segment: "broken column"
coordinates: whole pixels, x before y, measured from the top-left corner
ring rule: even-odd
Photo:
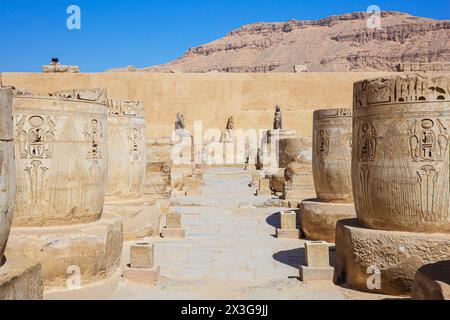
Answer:
[[[280,228],[276,230],[276,234],[277,238],[284,238],[299,239],[300,235],[299,231],[297,227],[297,212],[293,210],[291,211],[281,211],[280,214]]]
[[[420,75],[402,75],[362,81],[354,84],[352,176],[355,206],[357,219],[338,221],[336,233],[337,264],[336,269],[336,282],[346,282],[350,287],[358,290],[396,295],[409,294],[417,270],[424,265],[450,258],[450,217],[448,207],[449,199],[449,145],[448,138],[450,99],[450,79],[446,77],[428,77]]]
[[[335,233],[337,221],[356,217],[353,201],[351,172],[352,110],[348,109],[332,109],[314,111],[313,136],[313,176],[318,200],[306,200],[302,202],[300,207],[302,219],[302,230],[308,240],[323,240],[331,243],[335,243]]]
[[[154,263],[154,244],[146,243],[142,242],[138,242],[131,245],[130,250],[130,263],[123,271],[123,277],[129,280],[140,284],[149,285],[156,285],[159,280],[160,276],[160,267]]]
[[[16,182],[14,152],[13,135],[12,106],[12,89],[0,88],[0,300],[29,300],[42,299],[43,293],[42,266],[37,262],[26,258],[22,255],[14,250],[7,250],[7,257],[4,256],[12,223],[16,189]]]
[[[103,280],[116,271],[119,265],[122,249],[122,220],[120,216],[103,213],[107,173],[108,145],[106,91],[101,89],[90,90],[69,90],[54,93],[50,96],[36,96],[17,93],[13,99],[14,132],[17,184],[16,206],[10,240],[11,247],[27,257],[41,262],[44,273],[45,289],[61,289],[66,287],[66,282],[74,269],[80,278],[82,286],[99,280]]]
[[[304,200],[314,198],[316,197],[312,172],[312,159],[311,142],[305,139],[294,137],[280,139],[280,155],[283,154],[286,162],[285,179],[282,199],[284,199],[288,207],[295,208]]]
[[[185,230],[182,228],[181,215],[180,213],[174,213],[169,212],[166,216],[166,227],[162,229],[161,236],[164,238],[184,238],[185,236]]]
[[[145,131],[145,116],[143,104],[138,101],[108,100],[108,164],[105,209],[121,215],[123,219],[124,239],[130,240],[159,235],[160,208],[143,197],[143,187],[146,170]]]

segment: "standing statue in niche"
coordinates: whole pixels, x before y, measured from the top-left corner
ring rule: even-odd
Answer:
[[[278,104],[276,107],[274,121],[274,127],[273,125],[274,130],[281,130],[282,128],[282,115],[281,108]]]

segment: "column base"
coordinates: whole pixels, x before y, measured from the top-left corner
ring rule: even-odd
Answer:
[[[121,256],[123,240],[122,227],[122,220],[119,216],[105,213],[100,220],[86,224],[56,227],[22,228],[12,228],[8,244],[12,251],[22,253],[28,258],[42,263],[45,290],[54,290],[67,288],[71,279],[76,281],[76,277],[80,276],[81,287],[107,278],[116,271],[119,266]]]
[[[300,237],[300,233],[298,229],[276,229],[276,236],[277,238],[286,239],[299,239]]]
[[[351,288],[366,292],[393,295],[409,295],[417,270],[427,264],[450,259],[450,234],[434,234],[376,230],[362,228],[356,219],[350,219],[337,222],[336,237],[336,250],[335,283],[344,283]]]
[[[333,244],[335,240],[336,224],[338,220],[356,218],[356,212],[353,204],[341,203],[329,203],[321,202],[318,200],[307,200],[300,203],[301,221],[301,225],[303,233],[308,240],[319,241],[326,241]]]
[[[146,237],[159,236],[158,232],[160,228],[161,209],[160,205],[150,205],[141,199],[139,200],[106,202],[104,206],[104,212],[109,213],[116,214],[122,217],[123,225],[123,234],[124,240],[138,240]]]
[[[185,238],[185,230],[183,229],[179,229],[163,228],[161,233],[161,237],[166,238]]]
[[[42,267],[40,263],[29,259],[22,255],[13,253],[8,249],[6,253],[7,258],[4,265],[0,267],[0,300],[42,300],[44,288],[42,274]]]
[[[424,266],[417,271],[412,288],[412,300],[450,300],[450,260],[447,260]]]
[[[122,276],[128,280],[136,283],[145,285],[152,286],[156,285],[159,280],[160,276],[160,266],[154,266],[153,268],[147,269],[139,269],[135,268],[127,267],[123,270]]]

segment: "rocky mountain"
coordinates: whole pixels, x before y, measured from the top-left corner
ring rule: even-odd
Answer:
[[[450,61],[450,20],[437,20],[417,17],[398,12],[381,12],[381,29],[368,29],[367,24],[369,14],[360,12],[330,17],[315,21],[292,20],[287,22],[271,23],[261,22],[243,26],[231,32],[224,37],[204,45],[189,49],[182,57],[170,63],[139,69],[133,67],[114,69],[108,71],[173,72],[294,72],[294,65],[307,65],[308,71],[317,72],[350,71],[394,71],[400,62],[433,62]]]

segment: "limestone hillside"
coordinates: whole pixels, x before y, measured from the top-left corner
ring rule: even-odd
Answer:
[[[381,29],[367,29],[368,13],[355,13],[329,17],[316,21],[291,20],[287,22],[271,23],[262,22],[243,26],[231,32],[224,37],[207,44],[189,49],[182,57],[170,63],[138,69],[131,67],[108,70],[112,71],[169,72],[294,72],[294,65],[306,64],[309,71],[316,72],[351,71],[394,71],[399,62],[431,62],[450,61],[450,20],[437,20],[421,18],[398,12],[382,12]]]

